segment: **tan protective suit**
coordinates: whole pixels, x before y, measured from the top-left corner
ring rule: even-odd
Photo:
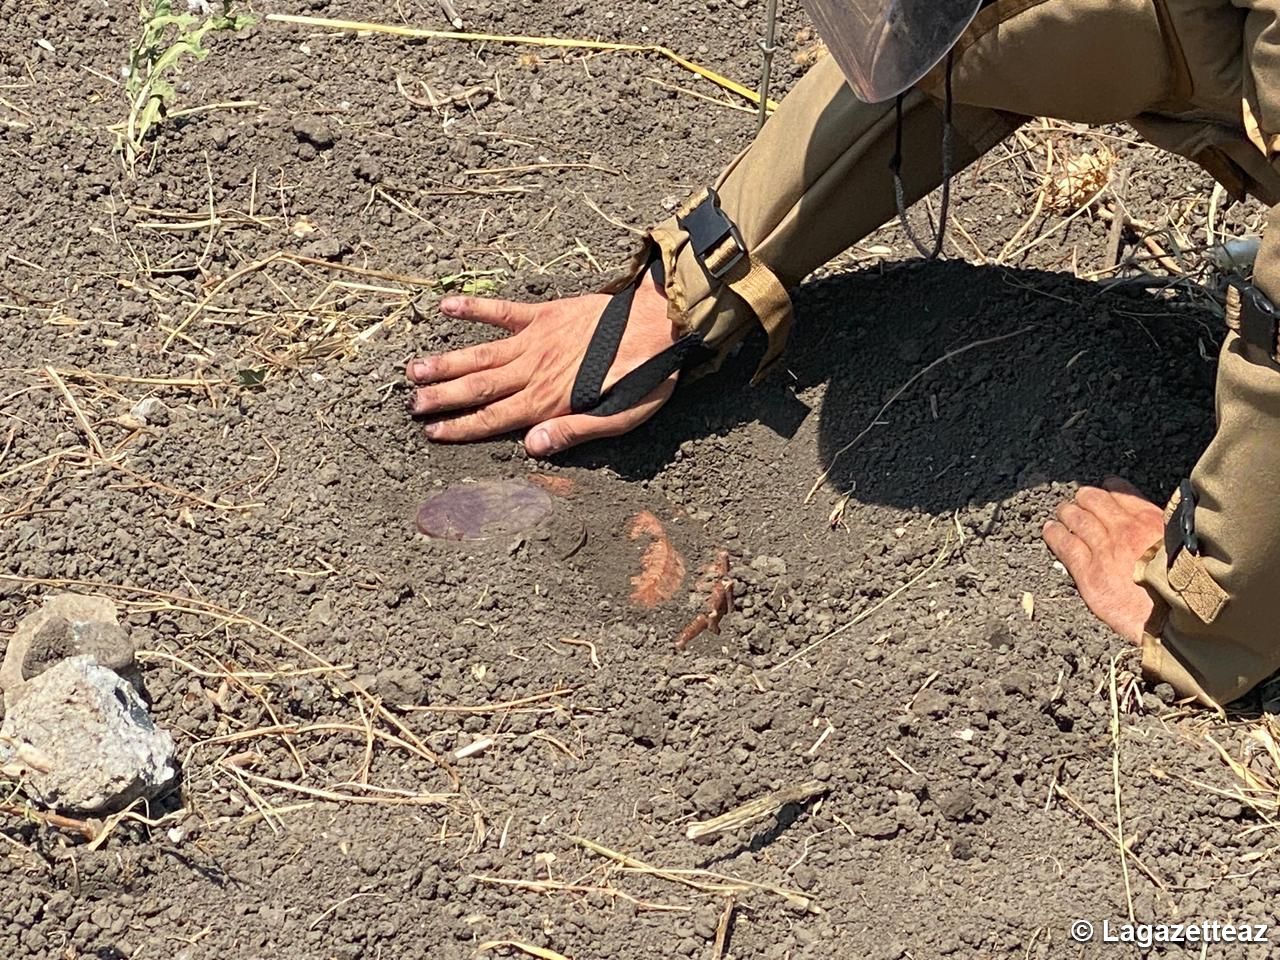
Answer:
[[[997,0],[985,6],[954,50],[954,165],[957,169],[980,156],[1032,115],[1089,123],[1127,121],[1153,143],[1200,163],[1237,199],[1250,194],[1273,206],[1254,279],[1271,301],[1280,303],[1280,0]],[[785,289],[896,215],[888,164],[894,148],[894,105],[857,102],[831,58],[823,58],[788,96],[754,143],[725,170],[716,185],[724,212],[737,224],[749,256],[715,279],[735,251],[731,241],[698,261],[676,217],[655,227],[649,235],[661,252],[672,319],[724,352],[757,321],[770,333],[769,363],[784,345],[792,314]],[[1144,640],[1144,669],[1210,706],[1226,704],[1280,668],[1280,371],[1273,337],[1261,347],[1230,331],[1222,348],[1217,383],[1218,432],[1190,476],[1199,502],[1193,516],[1200,547],[1167,554],[1163,542],[1153,546],[1136,575],[1158,601]],[[905,107],[903,176],[909,202],[928,194],[940,181],[943,67],[938,67],[908,96]]]

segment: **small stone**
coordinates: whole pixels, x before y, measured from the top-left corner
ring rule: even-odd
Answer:
[[[694,915],[694,934],[705,940],[711,940],[715,938],[719,923],[719,911],[713,907],[704,905],[697,910]]]
[[[155,726],[145,704],[133,686],[90,656],[77,656],[60,662],[23,685],[23,696],[8,708],[0,732],[0,773],[22,779],[26,793],[40,805],[53,809],[93,814],[118,810],[140,798],[154,798],[169,790],[177,775],[174,742],[169,734]]]
[[[157,397],[146,397],[135,404],[131,411],[131,415],[146,425],[165,426],[170,422],[170,411],[167,405]]]
[[[640,745],[650,747],[660,746],[666,741],[666,725],[663,716],[656,706],[649,704],[641,704],[631,713],[622,718],[621,725],[624,732]]]
[[[321,119],[317,117],[304,115],[295,117],[292,124],[292,130],[298,140],[311,145],[318,150],[324,150],[332,147],[335,141],[335,136],[331,128]]]
[[[972,793],[968,787],[963,785],[953,789],[945,791],[938,795],[935,800],[939,810],[948,820],[957,821],[964,820],[974,810],[974,799]]]
[[[423,701],[426,691],[426,682],[418,671],[406,668],[391,668],[377,673],[369,685],[369,689],[388,703],[401,704],[417,704]]]
[[[134,666],[134,649],[126,630],[117,623],[101,621],[80,621],[72,623],[58,617],[47,620],[33,638],[22,665],[24,679],[29,680],[45,671],[62,659],[84,655],[92,656],[99,664],[119,673],[130,672]]]
[[[0,687],[7,707],[11,707],[24,695],[25,683],[60,659],[69,656],[92,655],[101,665],[130,675],[134,666],[134,652],[126,632],[119,626],[117,606],[107,598],[67,593],[48,596],[41,607],[21,620],[8,643],[0,670]]]
[[[356,177],[371,184],[375,184],[383,180],[383,170],[377,159],[368,154],[361,154],[355,161],[353,168]]]
[[[787,566],[782,557],[766,556],[758,556],[753,558],[750,564],[751,568],[767,576],[774,577],[786,576]]]
[[[890,839],[899,832],[899,824],[894,818],[887,816],[873,816],[865,819],[858,825],[857,830],[863,836],[874,839]]]
[[[724,777],[714,777],[704,782],[694,793],[692,799],[699,812],[713,816],[725,810],[734,799],[734,786]]]
[[[810,891],[816,886],[817,880],[817,874],[813,867],[802,863],[792,871],[792,878],[797,886],[804,891]]]
[[[346,254],[351,252],[351,247],[335,237],[327,237],[315,240],[304,245],[301,251],[303,255],[317,259],[333,262],[339,262]]]
[[[937,719],[945,716],[950,708],[950,701],[944,694],[932,689],[926,689],[916,698],[912,706],[912,712],[918,715],[928,716]]]

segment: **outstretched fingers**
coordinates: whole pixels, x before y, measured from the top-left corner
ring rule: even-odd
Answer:
[[[437,355],[413,359],[406,365],[406,375],[409,380],[418,384],[438,383],[507,364],[520,353],[520,345],[512,338],[505,338]]]
[[[484,369],[462,376],[417,388],[409,395],[408,408],[415,416],[427,416],[447,411],[485,407],[520,391],[528,384],[528,374],[517,361],[494,369]]]
[[[441,313],[449,317],[496,326],[514,333],[523,329],[537,317],[540,305],[512,301],[464,296],[449,296],[442,301],[439,308]]]
[[[456,443],[471,442],[486,439],[526,427],[535,419],[528,392],[523,391],[514,395],[464,413],[443,417],[426,425],[424,431],[429,440],[436,442]]]

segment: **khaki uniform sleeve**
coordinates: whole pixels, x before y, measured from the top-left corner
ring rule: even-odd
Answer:
[[[763,366],[780,354],[791,324],[791,304],[784,291],[892,218],[896,211],[890,165],[895,145],[894,104],[865,104],[856,100],[834,60],[824,55],[789,94],[749,148],[733,160],[714,183],[722,209],[737,228],[749,257],[723,279],[708,272],[735,252],[729,241],[701,262],[681,221],[703,195],[693,196],[680,213],[649,230],[650,245],[633,265],[632,277],[655,249],[664,266],[670,318],[684,330],[697,330],[720,355],[712,366],[758,322],[769,333],[770,347]],[[902,174],[909,204],[939,186],[942,169],[942,110],[936,99],[915,90],[906,98]],[[953,167],[958,171],[990,149],[1019,125],[1023,118],[983,107],[955,106]],[[762,267],[769,277],[753,286],[748,273],[759,274]]]
[[[1171,683],[1180,694],[1221,706],[1242,695],[1280,667],[1280,369],[1275,353],[1229,333],[1221,350],[1216,389],[1217,432],[1190,476],[1198,501],[1194,516],[1200,550],[1193,566],[1185,553],[1172,569],[1163,543],[1154,547],[1138,571],[1138,579],[1158,597],[1157,608],[1144,638],[1143,667],[1154,677]],[[1246,132],[1256,148],[1275,166],[1280,128],[1280,0],[1235,5],[1247,8],[1245,98],[1242,106]],[[1280,305],[1280,207],[1272,206],[1253,281],[1272,302]]]

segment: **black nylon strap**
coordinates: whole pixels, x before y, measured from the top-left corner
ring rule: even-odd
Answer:
[[[589,409],[578,411],[594,416],[608,416],[630,409],[677,371],[709,359],[713,352],[705,343],[700,333],[689,333],[657,355],[646,361],[623,377],[606,392],[599,397],[599,401]]]
[[[605,307],[589,342],[586,353],[575,379],[570,398],[571,409],[574,414],[587,412],[601,401],[604,381],[616,357],[628,320],[638,281],[613,297]]]
[[[1164,532],[1164,542],[1168,567],[1172,567],[1179,553],[1185,549],[1195,555],[1199,555],[1199,543],[1195,527],[1195,511],[1197,503],[1196,493],[1189,479],[1183,479],[1179,487],[1179,502],[1172,515],[1166,524]]]
[[[678,370],[706,361],[714,354],[699,333],[689,333],[624,376],[607,391],[603,390],[604,381],[615,360],[629,317],[636,289],[646,274],[642,274],[640,280],[614,296],[605,307],[594,331],[571,392],[570,405],[573,413],[606,416],[630,409]],[[649,265],[658,283],[662,282],[660,261],[656,259]]]

